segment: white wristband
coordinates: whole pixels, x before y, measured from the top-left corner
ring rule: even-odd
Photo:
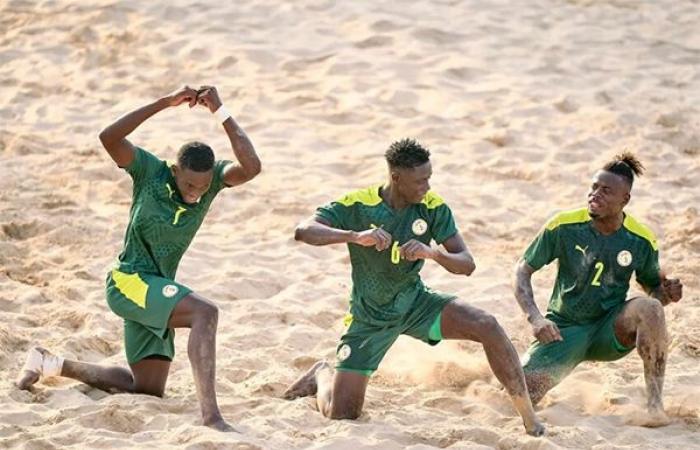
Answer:
[[[226,121],[231,115],[227,108],[222,104],[213,114],[215,115],[219,123],[222,123]]]

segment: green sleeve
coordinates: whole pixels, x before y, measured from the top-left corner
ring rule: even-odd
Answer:
[[[344,230],[348,230],[348,214],[350,214],[352,206],[346,206],[338,202],[334,201],[316,208],[316,216],[321,218],[330,223],[331,227]]]
[[[525,252],[524,259],[533,269],[537,270],[551,262],[558,257],[558,233],[559,229],[558,227],[551,230],[547,228],[544,228],[528,247]]]
[[[442,244],[443,242],[457,233],[457,229],[453,215],[450,208],[445,204],[443,204],[434,209],[434,216],[431,225],[431,233],[433,238],[437,244]]]
[[[643,264],[636,269],[636,278],[638,282],[647,288],[652,290],[659,286],[661,282],[660,276],[659,257],[659,252],[650,247]]]
[[[132,177],[134,184],[137,184],[152,177],[162,166],[164,162],[151,153],[144,149],[139,147],[135,147],[134,152],[134,157],[131,163],[123,169]]]

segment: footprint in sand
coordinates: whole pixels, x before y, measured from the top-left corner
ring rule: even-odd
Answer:
[[[466,81],[471,80],[480,75],[485,71],[470,67],[461,66],[459,67],[455,67],[449,68],[444,70],[444,74],[449,77],[461,81]]]
[[[373,23],[370,28],[374,31],[381,32],[392,31],[399,30],[404,28],[406,26],[397,24],[388,20],[380,20]]]
[[[239,383],[244,381],[248,379],[255,374],[253,372],[248,370],[238,369],[224,369],[219,371],[218,376],[227,380],[233,383]]]
[[[422,402],[423,406],[434,408],[451,413],[458,415],[462,414],[462,411],[464,406],[462,400],[457,398],[451,397],[433,397],[435,398],[430,398]]]
[[[51,210],[70,207],[78,206],[75,202],[67,198],[64,198],[49,196],[49,198],[45,200],[40,204],[41,208]]]
[[[361,49],[366,49],[371,48],[382,47],[391,45],[394,41],[392,37],[383,35],[375,35],[354,43],[354,46]]]
[[[296,369],[301,370],[308,370],[312,365],[316,363],[319,359],[318,357],[303,355],[305,356],[300,356],[293,359],[292,364]]]
[[[422,41],[427,43],[441,45],[445,45],[464,41],[464,35],[456,33],[447,32],[434,28],[421,28],[414,32],[413,36]]]
[[[221,59],[217,65],[218,70],[219,69],[225,69],[230,67],[234,65],[238,62],[237,58],[229,55]]]
[[[255,388],[252,392],[253,394],[265,396],[270,397],[279,398],[286,389],[288,387],[284,384],[280,383],[264,383]]]
[[[16,240],[26,240],[47,232],[48,230],[48,226],[35,221],[29,222],[13,222],[2,224],[1,228],[3,232],[9,239]]]
[[[132,413],[122,406],[118,405],[112,404],[96,412],[87,414],[82,416],[77,419],[79,423],[88,429],[106,429],[114,432],[134,434],[143,430],[146,424],[145,417],[136,413]]]
[[[553,106],[560,112],[567,114],[575,112],[581,107],[571,99],[566,97],[554,103]]]

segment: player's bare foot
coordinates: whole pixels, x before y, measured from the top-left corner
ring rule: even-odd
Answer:
[[[545,427],[539,420],[534,411],[528,395],[526,394],[521,394],[519,395],[513,395],[511,398],[516,409],[523,419],[523,424],[527,434],[537,437],[544,435],[545,431]]]
[[[537,437],[543,436],[545,433],[545,429],[544,425],[540,422],[539,421],[535,421],[535,422],[528,424],[524,424],[526,429],[526,433],[529,435]]]
[[[22,390],[29,390],[35,383],[39,381],[41,375],[37,372],[23,369],[16,383],[17,387]]]
[[[623,419],[626,424],[630,425],[647,427],[651,428],[662,427],[668,425],[672,422],[669,416],[665,412],[662,407],[659,408],[655,407],[648,407],[647,410],[643,410],[634,408],[626,414]]]
[[[305,397],[315,395],[318,387],[317,382],[317,373],[321,370],[330,368],[329,364],[324,360],[323,360],[316,363],[304,374],[288,387],[286,391],[282,395],[283,399],[292,400],[301,397]]]
[[[647,412],[647,416],[641,416],[639,425],[652,428],[661,427],[669,425],[671,421],[670,417],[666,414],[663,408],[658,409],[654,408],[650,408]]]
[[[16,383],[18,388],[22,390],[27,390],[43,377],[60,376],[64,359],[61,357],[54,355],[46,349],[39,347],[34,347],[28,351],[25,364]]]
[[[222,432],[238,432],[234,427],[228,424],[223,418],[219,417],[211,420],[205,420],[204,423],[205,426],[209,427]]]

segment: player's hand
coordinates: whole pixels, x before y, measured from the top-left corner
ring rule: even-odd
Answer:
[[[679,279],[675,278],[666,278],[666,276],[662,274],[661,281],[661,285],[658,287],[661,291],[661,298],[663,299],[662,303],[666,305],[677,302],[682,298],[682,290],[683,286]]]
[[[197,92],[197,103],[206,107],[213,113],[222,105],[222,102],[215,87],[213,86],[201,86]]]
[[[355,237],[352,242],[359,245],[366,247],[374,246],[378,252],[387,249],[391,245],[392,239],[392,235],[380,227],[371,229],[356,233]]]
[[[532,322],[532,326],[533,334],[540,343],[545,344],[555,341],[562,341],[563,339],[556,324],[552,321],[543,317],[540,317]]]
[[[405,259],[409,261],[415,261],[419,259],[428,259],[433,258],[435,254],[435,250],[429,246],[415,239],[411,239],[405,243],[400,247],[399,251],[401,258]]]
[[[186,102],[188,103],[190,108],[196,106],[197,102],[197,90],[196,90],[186,85],[185,86],[173,92],[166,97],[169,106],[173,107],[178,106]]]

